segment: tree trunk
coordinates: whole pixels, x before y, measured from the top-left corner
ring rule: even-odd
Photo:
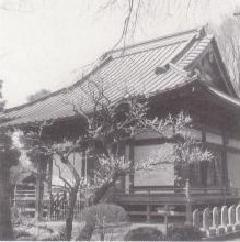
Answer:
[[[11,194],[11,189],[9,177],[10,177],[10,167],[5,165],[0,164],[0,240],[14,240],[14,236],[13,231],[11,219],[11,212],[10,208],[11,200],[10,202]]]
[[[103,185],[96,190],[93,197],[93,205],[95,205],[99,204],[101,200],[105,195],[107,191],[115,185],[117,178],[118,180],[119,174],[118,176],[117,174],[113,176],[112,181],[113,182],[103,184]]]
[[[94,195],[93,198],[93,205],[95,205],[99,204],[101,200],[105,195],[107,191],[111,188],[112,188],[115,183],[111,182],[111,183],[102,184],[104,185],[102,186],[98,189],[97,190]]]
[[[71,239],[72,229],[72,225],[74,213],[74,209],[76,204],[78,191],[79,187],[79,185],[78,185],[71,189],[70,193],[69,206],[67,214],[66,223],[66,240],[70,241]]]

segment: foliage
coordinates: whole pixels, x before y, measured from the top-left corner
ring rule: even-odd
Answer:
[[[24,240],[22,239],[27,240],[26,238],[32,238],[32,234],[24,229],[22,228],[17,228],[19,229],[15,229],[14,232],[16,240],[20,240],[18,239]]]
[[[90,241],[91,238],[94,230],[95,229],[95,225],[91,223],[86,223],[82,229],[81,229],[79,234],[76,240],[79,241]]]
[[[156,159],[150,157],[142,162],[135,161],[134,167],[131,166],[132,162],[125,159],[124,155],[119,154],[120,145],[114,150],[111,150],[96,157],[96,168],[94,172],[95,177],[94,184],[95,188],[101,187],[105,184],[110,184],[115,182],[120,176],[128,174],[134,170],[147,170],[149,171],[159,165],[172,162],[181,169],[185,168],[187,169],[190,163],[199,163],[203,161],[213,161],[214,155],[203,147],[202,143],[193,138],[189,130],[192,121],[189,115],[187,115],[182,112],[174,116],[170,115],[164,119],[156,118],[152,120],[147,117],[147,105],[140,103],[140,105],[136,103],[129,112],[128,116],[125,113],[125,120],[116,126],[120,127],[125,130],[125,133],[132,137],[140,131],[138,130],[150,130],[159,134],[166,143],[174,143],[173,150],[169,153],[167,157],[161,155]],[[176,173],[179,177],[181,174]],[[116,135],[114,140],[117,140]],[[176,179],[180,179],[178,176]],[[185,179],[189,177],[184,177]]]
[[[115,223],[127,221],[127,214],[124,208],[120,207],[116,205],[106,204],[99,204],[95,206],[92,206],[83,210],[82,215],[82,220],[86,222],[87,223],[92,223],[96,225],[96,226],[100,226],[104,223]]]
[[[103,237],[104,237],[104,225],[108,223],[116,223],[123,222],[127,221],[127,214],[125,210],[121,207],[115,205],[105,204],[98,204],[100,205],[92,206],[83,210],[81,219],[85,222],[85,226],[84,227],[80,232],[78,237],[77,240],[82,241],[89,240],[91,237],[93,232],[96,227],[99,227]]]
[[[20,154],[18,150],[13,146],[12,141],[12,136],[11,132],[5,131],[7,130],[0,129],[0,240],[11,240],[14,238],[13,233],[11,217],[10,202],[10,194],[11,190],[10,177],[10,168],[13,166],[18,164]],[[4,109],[1,101],[0,103],[0,109]],[[1,90],[1,82],[0,83],[0,92]]]
[[[168,232],[168,239],[172,241],[192,241],[201,240],[202,236],[200,231],[192,227],[185,227],[181,228],[173,227],[174,228],[170,228]]]
[[[53,230],[48,228],[39,226],[37,227],[31,226],[33,227],[26,227],[22,226],[14,229],[14,232],[16,240],[22,240],[41,241],[59,241],[63,240],[61,233],[53,231]]]
[[[161,241],[163,240],[163,236],[161,231],[156,228],[150,227],[139,227],[139,228],[131,230],[127,233],[124,239],[126,241]]]
[[[6,131],[2,130],[0,130],[0,167],[6,166],[10,168],[10,167],[18,164],[19,160],[20,152],[12,146],[12,142],[11,133],[7,133]]]
[[[92,201],[94,205],[100,203],[105,194],[112,188],[120,177],[141,169],[150,170],[156,166],[166,162],[166,157],[160,157],[157,161],[150,158],[140,162],[134,162],[126,159],[123,144],[128,140],[133,138],[141,130],[150,130],[157,133],[161,136],[165,143],[174,143],[175,147],[173,152],[169,158],[169,163],[173,160],[183,166],[192,162],[198,162],[211,159],[212,155],[207,151],[186,132],[187,128],[191,127],[191,120],[190,116],[183,113],[174,116],[170,115],[163,119],[156,117],[153,119],[149,118],[149,104],[146,97],[129,97],[113,105],[106,102],[103,93],[99,91],[99,96],[92,96],[95,105],[93,114],[89,115],[85,114],[73,104],[73,108],[76,113],[84,116],[88,125],[79,136],[78,140],[65,140],[61,143],[54,143],[48,140],[44,139],[44,132],[47,127],[52,124],[46,122],[32,130],[28,130],[23,137],[24,146],[28,150],[27,154],[34,160],[38,161],[46,157],[59,157],[61,164],[69,170],[75,181],[71,182],[63,176],[61,168],[56,162],[59,174],[59,178],[65,183],[70,196],[70,204],[66,224],[66,231],[68,231],[68,238],[69,240],[72,228],[73,210],[77,197],[78,191],[89,185],[93,191]],[[87,184],[85,179],[71,162],[70,157],[73,153],[83,151],[88,152],[88,158],[94,162],[93,179]]]

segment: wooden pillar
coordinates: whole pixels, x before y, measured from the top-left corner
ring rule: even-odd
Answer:
[[[83,151],[81,155],[82,155],[82,157],[81,161],[82,159],[81,163],[82,161],[81,168],[81,176],[84,177],[85,177],[85,161],[86,163],[85,159],[86,161],[85,156],[85,151]]]
[[[53,169],[53,157],[49,157],[48,164],[48,191],[49,198],[48,211],[48,217],[51,218],[52,216],[52,204],[53,200],[52,187]]]
[[[86,180],[88,181],[89,176],[88,178],[89,171],[88,162],[89,160],[91,163],[90,159],[88,159],[88,153],[86,153],[88,152],[84,153],[84,165],[85,163],[84,167],[85,171],[84,169]]]
[[[210,225],[210,212],[209,208],[205,208],[203,212],[203,228],[205,231],[209,229]]]
[[[168,236],[168,223],[169,209],[168,205],[165,205],[164,208],[165,213],[166,212],[164,216],[164,223],[165,227],[164,225],[165,229],[164,227],[164,233],[167,238]]]
[[[200,213],[198,209],[195,209],[193,212],[193,227],[197,229],[201,228],[200,227]]]
[[[150,205],[148,205],[146,206],[147,218],[147,222],[150,222],[150,217],[151,209]]]
[[[223,142],[222,159],[222,176],[223,184],[224,184],[226,189],[228,189],[229,188],[228,173],[227,156],[227,137],[226,133],[223,133],[222,138],[223,136]]]
[[[129,194],[133,194],[134,192],[134,143],[135,143],[133,138],[129,140],[129,153],[128,157],[129,157],[128,159],[131,163],[131,171],[129,175]]]
[[[35,218],[37,221],[41,221],[43,218],[43,209],[44,203],[43,205],[44,191],[44,178],[46,174],[46,170],[47,164],[46,157],[42,156],[39,156],[37,162],[37,170],[36,189],[36,195],[35,214]]]
[[[213,220],[212,227],[217,228],[219,226],[220,222],[219,210],[218,207],[214,207],[213,210],[213,216],[212,214]]]
[[[208,174],[208,162],[206,161],[202,161],[200,164],[201,181],[201,186],[207,187],[205,186],[207,186]],[[207,143],[206,136],[206,132],[207,134],[206,128],[207,127],[203,126],[202,131],[202,139],[203,147],[204,151],[207,147],[206,141]]]
[[[129,174],[128,174],[126,175],[125,176],[125,194],[129,194]],[[125,158],[127,161],[128,163],[129,159],[128,161],[129,157],[129,144],[127,144],[125,148]]]
[[[186,205],[185,204],[186,208],[186,216],[185,225],[188,226],[192,226],[192,208],[191,197],[191,193],[190,188],[191,190],[190,183],[189,179],[187,179],[186,182],[185,189]]]

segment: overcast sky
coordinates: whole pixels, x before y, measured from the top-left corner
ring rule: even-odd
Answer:
[[[3,87],[3,94],[7,102],[8,107],[20,105],[26,101],[26,97],[43,88],[48,89],[52,91],[71,84],[77,80],[82,66],[91,63],[107,50],[111,49],[120,37],[124,19],[124,0],[119,0],[120,6],[116,6],[103,12],[99,10],[99,6],[104,4],[105,0],[0,0],[0,79],[4,80]],[[204,24],[208,21],[219,23],[223,19],[223,15],[232,14],[235,7],[240,5],[240,0],[192,0],[190,9],[187,8],[190,0],[145,0],[154,2],[153,7],[142,12],[141,18],[136,33],[135,38],[130,40],[132,42],[146,40],[170,33],[183,30]]]

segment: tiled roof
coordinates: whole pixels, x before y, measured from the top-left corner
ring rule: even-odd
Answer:
[[[225,103],[232,107],[234,107],[240,109],[240,99],[231,97],[222,91],[213,87],[209,86],[206,87],[210,94],[219,100],[221,100]]]
[[[214,36],[207,35],[198,30],[192,30],[171,35],[147,42],[108,52],[101,57],[100,64],[96,67],[88,74],[71,87],[62,89],[53,93],[47,97],[40,99],[34,102],[10,109],[5,111],[4,118],[7,119],[6,125],[10,125],[19,124],[71,117],[77,114],[73,110],[73,104],[85,113],[91,112],[93,105],[92,98],[101,88],[107,100],[114,102],[128,95],[149,94],[156,92],[162,92],[182,86],[194,80],[186,74],[184,68],[193,62],[198,56],[202,54],[212,40]]]

